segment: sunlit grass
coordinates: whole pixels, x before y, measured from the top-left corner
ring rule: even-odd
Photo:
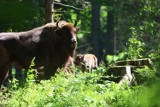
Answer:
[[[39,83],[38,84],[34,81],[28,81],[23,84],[23,86],[19,86],[18,82],[14,78],[12,81],[9,87],[4,89],[6,89],[6,91],[4,92],[0,92],[0,106],[13,107],[145,107],[160,106],[160,102],[159,104],[160,99],[159,95],[160,91],[158,90],[160,86],[159,84],[150,85],[151,88],[144,86],[144,85],[132,87],[129,87],[126,85],[121,86],[116,83],[112,82],[107,82],[101,83],[101,84],[97,82],[101,77],[106,68],[100,68],[96,71],[91,73],[87,73],[77,72],[76,70],[76,73],[72,75],[67,75],[62,72],[58,73],[55,77],[53,77],[49,80],[43,80]]]

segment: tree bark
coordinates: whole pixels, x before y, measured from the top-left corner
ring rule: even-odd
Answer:
[[[52,0],[45,0],[45,22],[47,23],[54,22],[54,12],[53,14],[54,10],[54,1]]]
[[[115,19],[114,14],[114,10],[112,9],[108,11],[107,22],[107,26],[106,30],[107,28],[106,42],[106,54],[108,54],[113,55],[114,53],[114,23]],[[108,7],[114,8],[113,5],[114,2],[109,2],[108,5]]]
[[[93,48],[93,52],[96,56],[98,59],[98,63],[100,61],[103,55],[102,56],[103,52],[102,54],[102,49],[100,43],[100,36],[101,38],[100,31],[100,3],[92,3],[92,36]]]

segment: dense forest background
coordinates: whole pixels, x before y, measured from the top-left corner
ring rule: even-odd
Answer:
[[[96,55],[100,64],[98,69],[93,72],[83,72],[79,69],[75,68],[75,74],[64,74],[64,72],[58,72],[55,76],[48,80],[44,80],[40,81],[40,84],[37,84],[34,76],[36,70],[31,67],[26,71],[19,72],[19,70],[15,68],[10,71],[13,76],[10,81],[9,79],[8,85],[0,90],[0,106],[9,107],[17,106],[18,107],[45,107],[43,106],[52,107],[129,107],[159,107],[160,103],[159,90],[160,86],[159,82],[160,72],[160,6],[159,8],[160,0],[0,0],[0,32],[17,32],[29,30],[47,23],[48,22],[55,22],[61,20],[65,20],[74,24],[74,19],[77,19],[80,30],[78,34],[78,39],[77,54],[92,53]],[[149,59],[153,62],[151,66],[139,66],[135,69],[133,69],[131,73],[135,75],[132,86],[125,84],[121,84],[111,81],[105,80],[109,75],[105,75],[109,70],[110,65],[116,66],[114,62],[119,60],[132,61],[135,59],[145,59],[145,58]],[[126,67],[127,72],[127,64],[121,67]],[[30,66],[34,65],[34,60]],[[122,70],[117,70],[118,72]]]
[[[74,1],[66,0],[54,0],[53,3],[53,11],[54,21],[61,20],[66,20],[73,23],[73,19],[78,19],[78,25],[81,30],[78,36],[78,41],[79,39],[77,51],[79,53],[94,53],[98,57],[99,61],[106,59],[106,55],[117,55],[122,52],[126,58],[130,59],[144,57],[158,57],[160,45],[160,37],[159,33],[160,21],[160,15],[159,0],[138,0],[140,1],[134,0],[126,0],[128,1],[123,0],[119,1],[120,0],[102,0],[98,1],[94,0],[89,1],[85,0],[72,0]],[[45,24],[45,11],[46,7],[45,3],[51,0],[0,0],[0,32],[15,31],[22,31],[31,29],[41,25]]]

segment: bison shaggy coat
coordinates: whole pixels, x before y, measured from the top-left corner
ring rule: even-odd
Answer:
[[[72,59],[73,58],[77,42],[76,33],[77,33],[79,29],[75,27],[76,23],[75,24],[69,23],[65,21],[60,21],[56,23],[49,23],[43,26],[35,28],[35,29],[27,31],[21,32],[1,33],[0,34],[0,86],[1,86],[7,73],[8,73],[9,67],[10,69],[12,65],[15,65],[25,69],[28,69],[30,65],[33,58],[35,58],[34,64],[35,63],[34,69],[35,68],[44,67],[44,78],[47,79],[54,75],[57,69],[60,68],[68,69],[68,65],[72,64]]]

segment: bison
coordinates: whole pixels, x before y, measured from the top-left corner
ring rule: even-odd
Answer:
[[[40,27],[27,31],[21,32],[13,32],[9,33],[5,32],[4,33],[0,33],[0,86],[1,86],[7,73],[8,73],[8,69],[13,65],[26,69],[28,69],[31,64],[32,59],[35,58],[34,62],[35,64],[34,68],[37,69],[35,68],[43,67],[44,69],[44,78],[47,79],[54,75],[57,69],[59,68],[63,68],[67,70],[69,65],[72,64],[72,60],[74,56],[75,50],[77,43],[77,39],[76,35],[79,30],[80,29],[76,27],[77,22],[76,20],[74,24],[64,21],[59,21],[55,23],[49,23]]]
[[[81,55],[77,55],[75,58],[74,62],[76,66],[79,66],[82,71],[87,71],[85,70],[90,71],[93,69],[96,69],[98,66],[97,61],[97,57],[95,55],[91,54],[79,54]]]

